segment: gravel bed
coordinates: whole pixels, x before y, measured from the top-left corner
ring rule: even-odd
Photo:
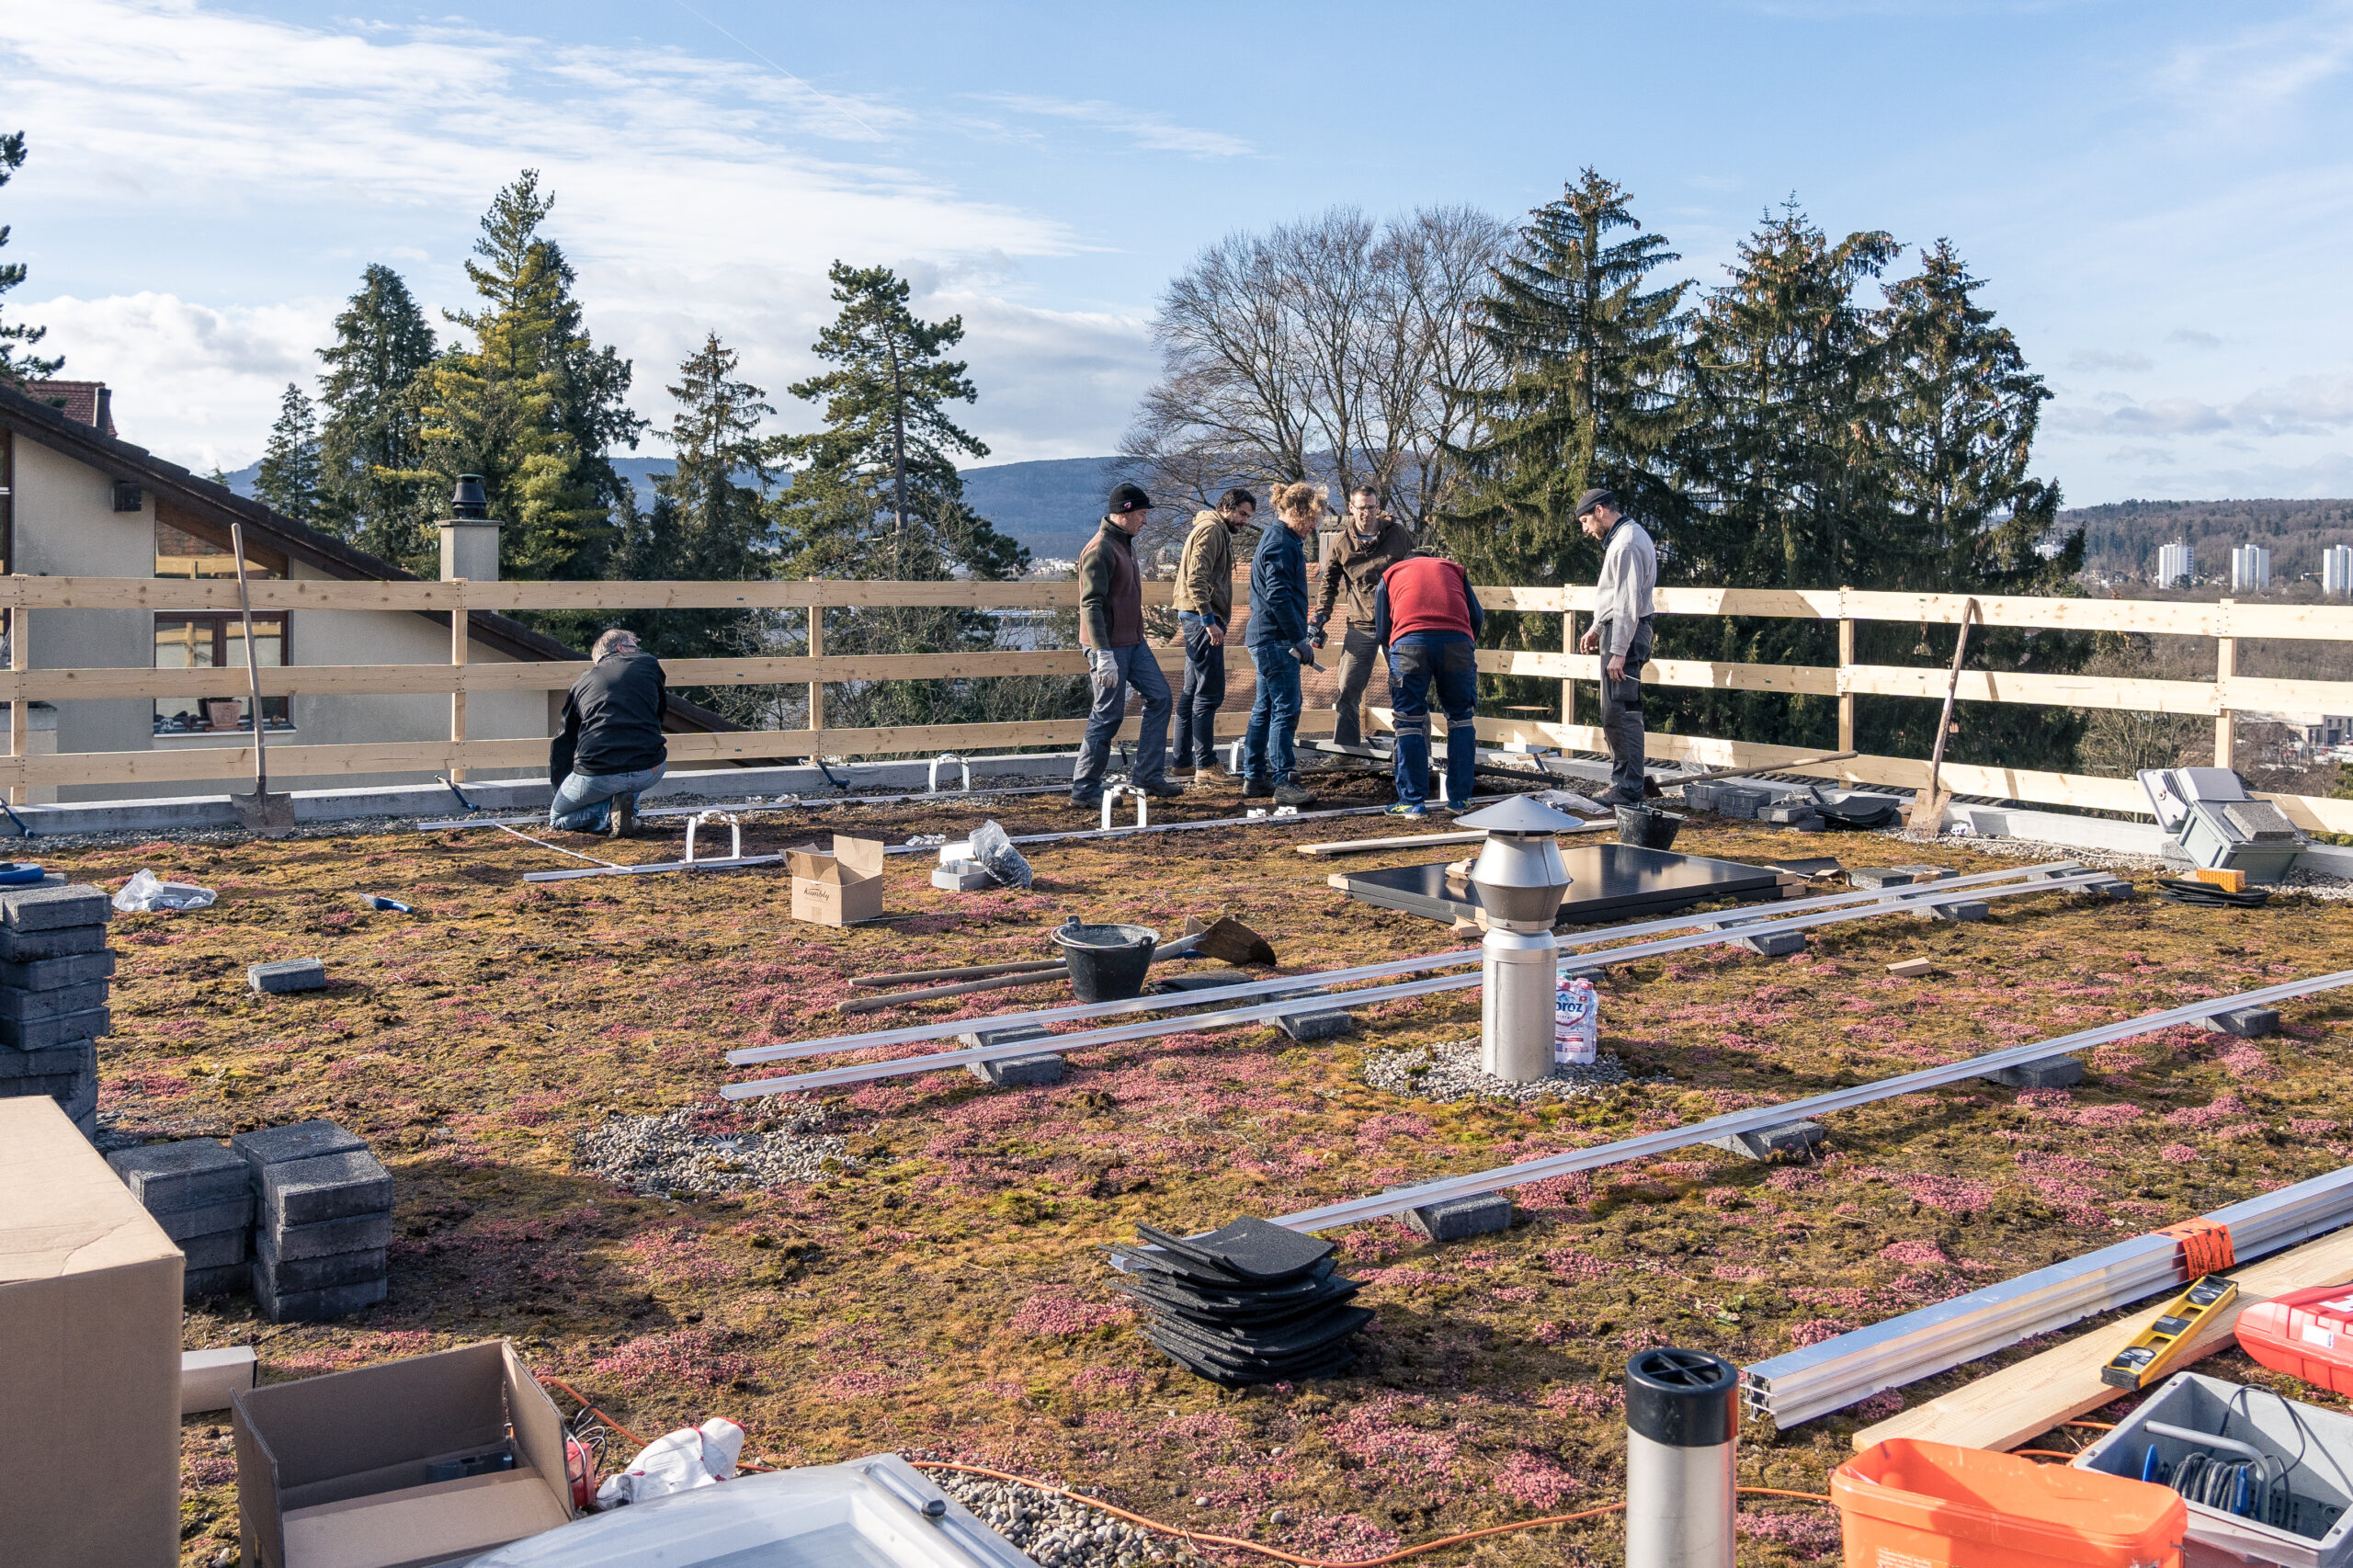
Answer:
[[[829,1160],[840,1171],[857,1168],[842,1138],[816,1133],[825,1116],[821,1107],[779,1110],[756,1130],[722,1134],[699,1132],[692,1124],[697,1117],[710,1114],[709,1108],[688,1107],[652,1116],[628,1117],[617,1114],[576,1141],[580,1165],[606,1180],[646,1196],[676,1193],[708,1194],[812,1183],[824,1178]]]
[[[1032,1560],[1048,1568],[1134,1568],[1146,1563],[1204,1561],[1174,1537],[1157,1536],[1086,1506],[1032,1486],[954,1471],[926,1471],[926,1475]]]
[[[1387,1092],[1444,1103],[1481,1097],[1525,1104],[1546,1098],[1589,1096],[1600,1089],[1631,1081],[1631,1076],[1615,1055],[1604,1051],[1593,1065],[1555,1065],[1549,1077],[1522,1084],[1485,1073],[1480,1066],[1481,1044],[1476,1040],[1429,1046],[1373,1051],[1367,1056],[1362,1074],[1369,1085]]]
[[[2009,837],[1949,835],[1938,842],[1921,841],[1916,847],[1931,854],[1941,846],[1962,851],[1978,851],[2003,858],[2040,861],[2067,860],[2096,869],[2123,871],[2168,871],[2166,862],[2157,857]],[[1899,830],[1881,835],[1900,840],[1904,837]]]

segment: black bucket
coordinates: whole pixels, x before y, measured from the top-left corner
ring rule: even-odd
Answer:
[[[1157,940],[1157,933],[1150,928],[1123,924],[1088,925],[1071,923],[1057,928],[1052,935],[1064,952],[1074,995],[1082,1003],[1096,1003],[1130,999],[1140,996]]]
[[[1685,818],[1646,807],[1620,804],[1615,808],[1619,843],[1657,850],[1669,850]]]

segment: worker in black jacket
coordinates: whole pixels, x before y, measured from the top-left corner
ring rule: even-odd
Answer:
[[[637,795],[661,779],[667,766],[662,722],[667,707],[664,672],[656,658],[642,651],[636,635],[621,628],[604,631],[593,647],[594,665],[571,688],[564,704],[562,728],[551,746],[551,782],[556,787],[550,815],[551,828],[624,836],[635,830]]]

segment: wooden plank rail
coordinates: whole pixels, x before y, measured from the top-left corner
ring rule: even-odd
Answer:
[[[449,698],[450,739],[347,745],[274,745],[290,778],[534,766],[544,760],[545,741],[467,739],[466,699],[472,693],[562,691],[588,667],[582,662],[472,662],[460,630],[476,611],[728,609],[796,613],[926,607],[1046,612],[1074,608],[1080,590],[1071,582],[389,582],[294,579],[253,583],[254,608],[267,611],[433,612],[453,617],[449,664],[283,666],[260,672],[264,697],[437,696]],[[2353,682],[2254,677],[2235,673],[2240,639],[2353,641],[2353,607],[2081,598],[1979,598],[1978,624],[2034,630],[2101,631],[2214,639],[2218,676],[2211,681],[2147,680],[2062,674],[1962,670],[1957,699],[2211,717],[2225,746],[2237,712],[2353,712]],[[1078,650],[837,655],[813,634],[809,655],[667,661],[674,686],[805,685],[817,729],[673,735],[672,757],[683,763],[1075,744],[1084,720],[846,730],[824,726],[824,688],[870,681],[1080,676],[1086,668]],[[1969,596],[1824,590],[1664,588],[1656,593],[1660,615],[1816,619],[1838,626],[1838,664],[1804,665],[1668,659],[1653,661],[1645,678],[1661,687],[1835,698],[1847,737],[1858,696],[1940,700],[1946,670],[1857,664],[1854,631],[1859,622],[1956,625]],[[236,685],[217,669],[31,668],[30,638],[17,634],[0,691],[11,709],[10,752],[0,769],[20,800],[27,788],[244,778],[252,769],[251,747],[232,736],[174,738],[148,751],[28,756],[29,703],[226,697]],[[1599,679],[1600,660],[1573,652],[1577,615],[1593,609],[1589,585],[1478,586],[1488,609],[1562,616],[1561,649],[1481,649],[1483,673],[1561,681],[1563,723],[1481,719],[1483,737],[1606,750],[1599,730],[1575,724],[1574,683]],[[0,609],[20,629],[25,609],[141,609],[164,613],[234,609],[237,585],[229,580],[0,576]],[[1945,773],[1961,793],[2144,815],[2146,803],[2133,780],[1954,764]],[[1724,767],[1774,768],[1808,754],[1801,749],[1663,733],[1652,737],[1653,755]],[[1927,781],[1926,761],[1864,756],[1817,772],[1850,781],[1916,788]],[[2353,834],[2353,801],[2273,797],[2306,830]],[[1145,582],[1146,607],[1165,609],[1173,585]],[[1184,665],[1180,647],[1154,650],[1173,683]],[[1305,732],[1326,733],[1331,713],[1308,713]]]

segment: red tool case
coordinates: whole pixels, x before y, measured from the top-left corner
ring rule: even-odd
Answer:
[[[2288,1292],[2244,1310],[2236,1320],[2235,1332],[2240,1346],[2258,1363],[2336,1392],[2353,1394],[2353,1283],[2316,1287]]]

